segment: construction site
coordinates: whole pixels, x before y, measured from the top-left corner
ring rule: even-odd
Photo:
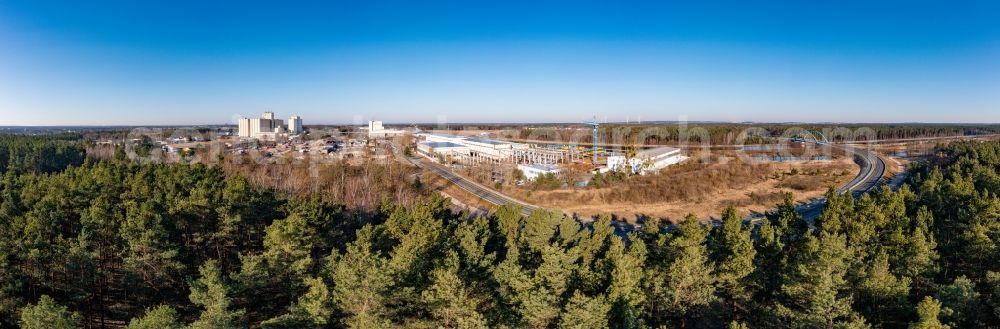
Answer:
[[[530,137],[513,138],[498,130],[468,129],[416,131],[413,145],[417,155],[461,179],[474,183],[464,189],[471,193],[458,193],[466,203],[482,205],[520,203],[527,209],[542,208],[558,209],[585,219],[607,214],[629,221],[648,216],[678,220],[689,214],[707,217],[728,206],[734,206],[744,217],[762,213],[782,201],[785,193],[794,192],[795,201],[807,204],[822,198],[828,189],[848,185],[866,172],[855,154],[840,147],[833,147],[820,141],[800,138],[773,139],[761,144],[733,145],[722,144],[672,145],[638,145],[637,140],[627,143],[608,143],[598,135],[597,123],[586,128],[587,135],[578,142]],[[534,129],[535,135],[583,135],[584,127],[577,126],[523,127],[519,129]],[[489,201],[483,195],[495,195],[497,200]]]
[[[680,163],[688,158],[677,148],[664,146],[648,148],[634,148],[615,150],[599,147],[599,124],[596,120],[585,122],[591,129],[591,143],[523,143],[489,138],[489,134],[471,135],[460,135],[430,132],[421,132],[416,134],[419,140],[416,148],[419,154],[439,163],[474,174],[480,181],[485,180],[501,186],[507,181],[519,186],[542,177],[559,174],[570,168],[596,174],[615,172],[644,175],[657,173],[666,167]],[[568,182],[572,185],[586,185],[586,181]]]

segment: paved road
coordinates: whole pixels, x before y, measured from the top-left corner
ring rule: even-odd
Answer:
[[[410,158],[411,162],[421,168],[430,170],[451,182],[460,188],[486,201],[495,205],[503,205],[512,204],[520,206],[524,215],[529,215],[539,207],[516,200],[493,189],[489,188],[465,178],[455,173],[449,169],[421,158]]]
[[[858,197],[862,194],[878,186],[886,172],[886,164],[876,153],[864,148],[860,148],[849,145],[835,144],[830,144],[839,147],[855,156],[855,161],[861,168],[858,175],[849,182],[837,190],[840,193],[851,193],[854,197]],[[807,221],[812,221],[820,216],[826,201],[825,198],[799,206],[798,210]],[[882,142],[924,141],[956,139],[967,140],[974,140],[986,138],[993,138],[999,135],[988,135],[948,136],[893,140],[883,140]],[[889,185],[896,190],[902,183],[902,179],[894,179]],[[753,223],[758,223],[763,217],[758,215],[747,219]]]
[[[885,173],[886,165],[882,158],[875,153],[869,150],[845,145],[836,145],[849,154],[853,154],[855,161],[861,168],[857,176],[847,183],[837,189],[837,193],[850,193],[856,197],[878,186]],[[798,209],[803,218],[809,221],[813,220],[819,217],[826,202],[825,198],[799,206]],[[756,220],[760,218],[754,218],[750,220]]]
[[[849,145],[835,144],[829,145],[835,145],[854,155],[856,161],[861,168],[859,174],[849,182],[837,190],[840,193],[851,193],[854,197],[858,197],[865,192],[869,191],[879,185],[885,173],[886,164],[877,154],[865,148],[869,144],[864,144],[860,148]],[[963,140],[975,140],[1000,136],[996,134],[976,135],[929,137],[921,138],[887,140],[871,141],[865,143],[877,143],[944,140],[958,139]],[[799,206],[798,209],[803,218],[810,221],[820,216],[826,200],[823,198],[811,203]],[[905,174],[900,174],[899,178],[895,178],[889,183],[893,189],[897,189],[902,183]],[[759,221],[760,217],[753,217],[750,221]]]

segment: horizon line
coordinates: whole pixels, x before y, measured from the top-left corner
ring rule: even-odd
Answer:
[[[698,120],[687,121],[673,120],[652,120],[641,122],[633,122],[617,121],[599,122],[600,124],[631,125],[664,124],[692,123],[709,124],[735,124],[739,125],[754,124],[770,124],[779,125],[802,124],[829,125],[843,124],[848,125],[862,125],[866,124],[875,125],[908,124],[939,125],[958,125],[979,126],[1000,125],[1000,122],[984,122],[980,123],[968,122],[894,121],[875,122],[849,121],[818,121],[814,122],[804,121],[732,121]],[[65,124],[43,125],[0,125],[0,129],[19,128],[127,128],[150,127],[156,128],[189,127],[216,127],[239,126],[234,123],[202,123],[200,124]],[[585,122],[569,122],[551,121],[549,122],[447,122],[446,126],[457,125],[583,125]],[[439,125],[442,123],[434,122],[392,122],[382,121],[384,125]],[[305,126],[348,126],[362,125],[366,123],[325,123],[302,124]]]

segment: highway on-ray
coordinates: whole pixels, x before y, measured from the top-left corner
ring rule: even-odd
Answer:
[[[850,193],[854,196],[857,197],[879,185],[879,183],[885,174],[886,166],[884,160],[875,153],[867,149],[853,147],[846,145],[840,145],[830,144],[842,149],[849,154],[853,154],[855,161],[861,168],[858,174],[853,179],[837,189],[837,193]],[[826,202],[825,198],[798,206],[797,209],[804,219],[810,221],[819,217]]]

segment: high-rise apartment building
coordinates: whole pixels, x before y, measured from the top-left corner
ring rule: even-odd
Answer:
[[[289,126],[286,128],[283,121],[279,119],[274,119],[274,112],[264,112],[260,118],[239,118],[238,129],[240,137],[264,139],[273,139],[277,136],[274,134],[282,134],[287,133],[293,135],[302,133],[302,119],[298,116],[292,116],[289,120]]]
[[[288,121],[288,128],[287,130],[290,135],[297,135],[302,133],[303,131],[302,125],[302,121],[301,117],[297,116],[291,116]]]

